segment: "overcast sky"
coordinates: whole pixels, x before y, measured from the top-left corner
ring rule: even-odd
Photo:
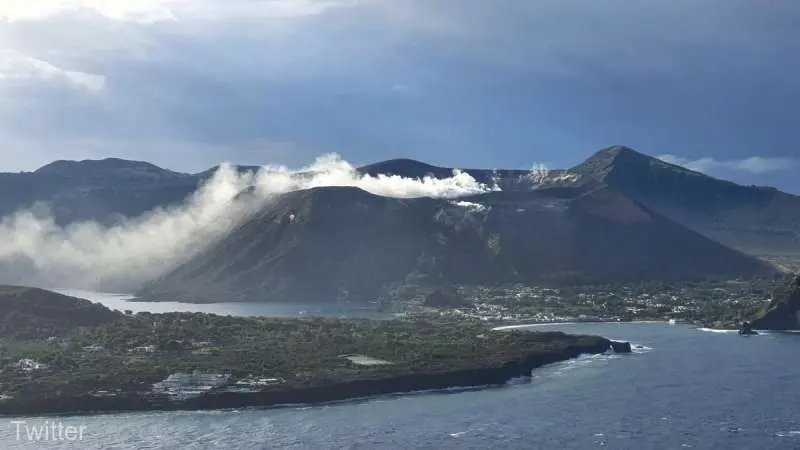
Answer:
[[[466,167],[523,168],[538,163],[560,168],[574,165],[601,148],[619,143],[715,175],[750,184],[771,184],[800,194],[800,3],[795,0],[672,0],[668,1],[470,0],[13,0],[0,3],[0,170],[29,170],[55,159],[81,159],[111,156],[147,160],[176,170],[197,171],[224,161],[246,164],[280,163],[299,167],[323,153],[337,152],[356,164],[395,157],[412,157],[436,164]]]

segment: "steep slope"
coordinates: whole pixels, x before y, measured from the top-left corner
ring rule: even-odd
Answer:
[[[144,289],[142,295],[149,298],[178,298],[191,301],[316,301],[339,296],[348,290],[352,296],[369,295],[381,290],[385,283],[401,281],[416,270],[429,274],[438,271],[446,278],[488,280],[500,270],[488,266],[490,252],[476,235],[469,235],[472,229],[462,230],[435,219],[442,206],[448,206],[448,202],[430,199],[403,200],[373,195],[359,189],[358,188],[319,188],[288,193],[278,197],[225,238],[200,255]],[[459,246],[436,245],[449,240],[458,241]]]
[[[37,288],[17,286],[0,286],[0,337],[8,337],[12,336],[21,337],[47,337],[57,332],[84,326],[96,326],[116,320],[122,317],[121,313],[113,311],[99,304],[93,303],[87,300],[68,296]]]
[[[774,274],[773,267],[729,249],[684,228],[599,184],[592,189],[578,185],[514,192],[494,192],[456,201],[421,198],[406,200],[377,196],[355,188],[319,188],[289,193],[275,199],[211,248],[144,288],[140,294],[147,299],[207,302],[222,301],[286,301],[325,302],[344,297],[366,300],[374,298],[390,283],[412,282],[484,284],[531,281],[567,282],[601,280],[701,278],[710,276],[747,277]]]
[[[770,276],[776,272],[773,267],[715,242],[674,222],[607,187],[582,185],[541,188],[529,194],[519,193],[494,193],[482,195],[487,198],[483,203],[492,207],[495,213],[487,219],[486,227],[493,230],[505,239],[506,248],[514,250],[505,254],[514,260],[509,264],[521,273],[537,274],[537,278],[552,279],[558,282],[589,282],[593,281],[658,279],[662,280],[695,279],[711,277]]]
[[[570,171],[592,177],[610,186],[631,198],[694,230],[736,249],[761,256],[800,256],[800,198],[769,187],[744,186],[728,181],[721,180],[662,161],[621,146],[615,146],[600,151]]]
[[[795,275],[786,285],[778,289],[774,292],[772,301],[758,316],[752,323],[752,328],[766,330],[796,330],[800,329],[800,275]]]

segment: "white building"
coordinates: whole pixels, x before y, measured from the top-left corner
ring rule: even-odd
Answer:
[[[24,372],[30,372],[48,369],[50,367],[46,364],[40,363],[31,359],[21,359],[16,363],[14,365],[15,368]]]
[[[130,350],[131,353],[155,353],[157,349],[158,348],[154,345],[150,345],[146,346],[143,346],[135,347],[131,349]]]

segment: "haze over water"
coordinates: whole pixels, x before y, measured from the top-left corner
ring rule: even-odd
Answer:
[[[327,303],[310,303],[306,304],[290,303],[240,303],[214,303],[202,304],[179,302],[144,302],[134,301],[134,296],[128,294],[106,293],[73,289],[51,289],[56,292],[81,298],[86,298],[104,305],[109,308],[123,312],[129,310],[135,313],[140,312],[162,313],[171,312],[197,312],[238,316],[298,317],[307,315],[333,317],[388,318],[391,314],[377,312],[375,308],[365,307],[353,307]]]

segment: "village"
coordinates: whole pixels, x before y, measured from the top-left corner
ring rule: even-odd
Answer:
[[[417,298],[406,305],[404,316],[410,318],[433,315],[447,316],[500,323],[541,323],[595,321],[672,321],[702,325],[708,325],[721,320],[744,317],[769,303],[772,291],[778,282],[770,280],[746,281],[728,281],[668,284],[660,283],[579,286],[563,288],[540,287],[523,284],[494,287],[455,286],[454,291],[464,302],[458,307],[437,307],[426,303],[425,299]]]

